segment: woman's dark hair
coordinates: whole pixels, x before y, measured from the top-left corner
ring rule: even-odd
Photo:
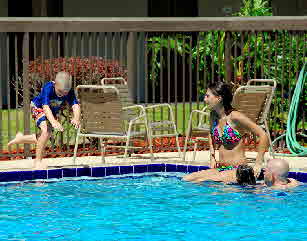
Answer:
[[[224,107],[225,111],[225,112],[227,115],[231,113],[234,109],[231,104],[233,99],[233,96],[231,88],[227,83],[221,81],[217,81],[209,84],[208,87],[215,96],[220,96],[222,99],[222,103]]]
[[[254,175],[254,171],[252,167],[247,165],[239,165],[237,169],[236,174],[237,181],[239,185],[254,185],[256,184],[256,180]]]

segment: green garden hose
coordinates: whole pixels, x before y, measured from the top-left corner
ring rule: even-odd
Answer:
[[[299,104],[300,99],[300,95],[303,93],[304,85],[305,82],[307,78],[307,70],[305,70],[305,68],[307,64],[307,62],[306,61],[299,75],[299,76],[291,103],[287,122],[287,128],[286,133],[280,136],[273,141],[272,144],[271,149],[274,144],[277,141],[286,136],[286,142],[287,146],[291,153],[292,154],[276,153],[273,152],[273,156],[307,156],[307,147],[300,145],[296,138],[298,134],[304,137],[307,137],[307,135],[303,134],[304,133],[297,134],[296,132],[296,128],[297,112]]]

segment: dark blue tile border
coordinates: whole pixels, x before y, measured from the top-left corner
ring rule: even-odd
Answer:
[[[89,167],[85,168],[77,168],[76,176],[78,177],[85,176],[91,176],[91,168],[87,168]]]
[[[20,173],[19,171],[19,176],[20,174],[19,179],[21,181],[30,180],[34,179],[33,171],[21,171]],[[42,179],[46,179],[47,177],[46,175],[46,178],[42,178]]]
[[[63,168],[63,177],[76,177],[77,175],[77,169],[75,168]]]
[[[33,180],[38,179],[47,179],[47,170],[37,170],[33,171]]]
[[[199,171],[204,170],[210,169],[210,167],[208,166],[199,166]]]
[[[195,166],[189,165],[187,171],[189,173],[195,172],[199,171],[199,167],[197,166]]]
[[[119,170],[119,166],[113,166],[109,167],[106,167],[106,176],[114,175],[118,175],[120,174]]]
[[[165,172],[176,172],[177,170],[177,165],[173,164],[166,164]]]
[[[40,179],[45,179],[69,177],[79,177],[83,176],[102,177],[113,175],[118,175],[134,173],[157,172],[177,172],[190,173],[198,171],[210,169],[208,166],[179,165],[173,164],[150,164],[148,165],[115,166],[103,167],[95,167],[91,168],[87,167],[81,168],[69,168],[46,170],[24,171],[4,172],[0,172],[0,182],[22,181]],[[294,178],[301,182],[307,182],[307,173],[297,172],[289,172],[289,178]]]
[[[120,175],[133,173],[133,166],[119,166]]]
[[[63,178],[63,170],[61,169],[51,169],[53,170],[48,170],[48,178],[56,178],[60,179],[58,178]]]
[[[105,177],[106,175],[106,167],[96,167],[92,168],[92,177]]]
[[[146,165],[135,165],[134,168],[134,173],[144,173],[148,171],[148,166]]]
[[[148,166],[148,170],[146,171],[151,172],[165,172],[166,165],[164,164],[149,164]]]
[[[295,172],[289,172],[288,177],[288,178],[292,178],[297,179],[297,173]]]
[[[16,181],[20,181],[19,175],[21,174],[17,174],[20,172],[1,172],[0,175],[0,182],[5,182]]]
[[[296,179],[301,182],[307,182],[307,173],[302,173],[298,172],[297,174],[296,172],[297,176]]]
[[[186,165],[177,165],[177,172],[181,172],[186,173],[188,172],[188,166]]]

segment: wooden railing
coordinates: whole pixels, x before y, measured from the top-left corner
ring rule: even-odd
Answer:
[[[273,101],[270,123],[272,135],[277,136],[284,131],[293,90],[302,64],[306,61],[307,25],[307,17],[229,17],[225,18],[0,18],[0,74],[1,78],[0,105],[0,156],[11,157],[21,155],[10,149],[6,153],[8,140],[12,138],[18,130],[27,134],[37,130],[31,118],[30,101],[33,96],[38,93],[42,84],[51,79],[58,70],[71,67],[73,71],[80,67],[74,78],[74,85],[99,83],[101,77],[123,76],[128,79],[128,84],[136,103],[148,104],[166,102],[171,103],[174,107],[178,129],[183,135],[191,110],[200,108],[204,105],[202,96],[208,83],[212,81],[224,80],[233,84],[234,88],[246,83],[250,78],[275,78],[278,82],[277,93]],[[72,154],[71,150],[63,147],[74,143],[74,131],[68,127],[66,132],[58,135],[52,145],[52,153]],[[299,129],[306,130],[306,111],[304,107],[298,113],[301,117],[298,124]],[[25,145],[23,156],[31,156],[30,145]],[[166,117],[162,109],[159,113],[152,113],[152,118]],[[51,68],[43,71],[42,66]],[[83,141],[85,147],[87,140]],[[74,62],[71,58],[78,59]],[[279,143],[282,148],[284,143]],[[103,68],[109,66],[108,70]]]

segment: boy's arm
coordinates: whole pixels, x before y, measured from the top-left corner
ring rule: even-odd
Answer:
[[[79,104],[75,104],[72,106],[73,112],[73,119],[80,120],[81,113],[80,106]]]
[[[74,90],[72,89],[71,89],[68,95],[68,99],[67,99],[70,106],[72,107],[73,111],[73,117],[71,121],[71,123],[75,128],[79,128],[80,124],[80,120],[81,114],[80,106],[75,94]]]
[[[80,124],[80,120],[81,114],[80,106],[79,104],[75,104],[72,106],[73,112],[73,119],[71,120],[72,126],[73,124],[75,128],[79,128]]]
[[[43,105],[43,109],[47,119],[48,119],[53,128],[57,129],[61,131],[65,131],[64,130],[62,126],[55,118],[49,106],[47,105]]]

